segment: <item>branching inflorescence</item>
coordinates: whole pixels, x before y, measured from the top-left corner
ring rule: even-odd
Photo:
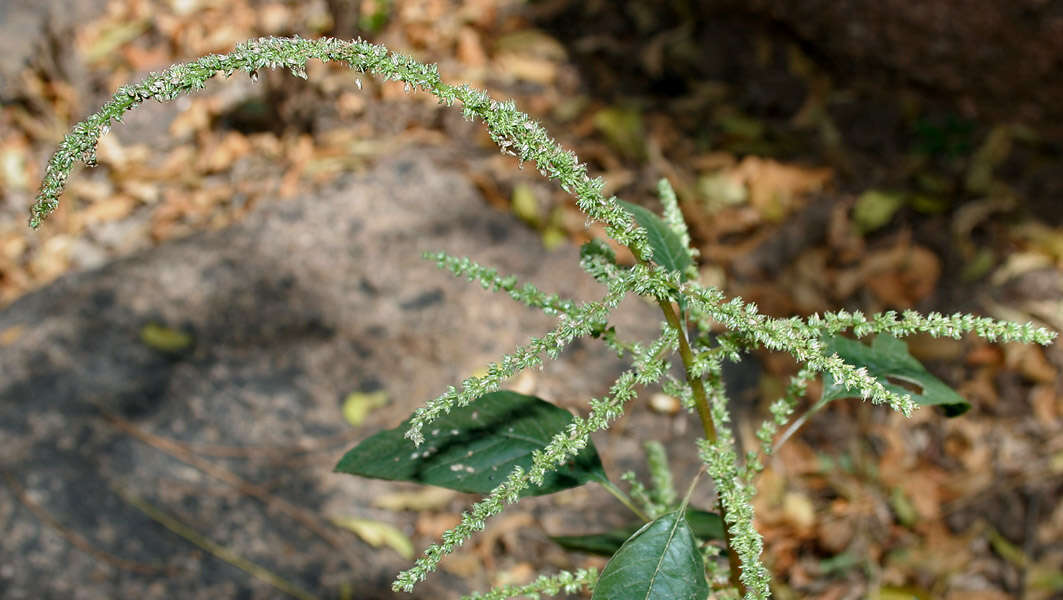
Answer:
[[[599,241],[584,245],[580,265],[607,289],[600,301],[580,303],[545,292],[466,259],[433,252],[425,257],[454,273],[558,318],[556,327],[490,364],[482,377],[470,377],[414,411],[405,437],[420,445],[424,428],[442,416],[497,390],[515,374],[556,358],[574,339],[598,336],[620,354],[632,354],[632,367],[617,378],[604,398],[589,400],[587,417],[576,417],[532,456],[527,468],[516,467],[489,494],[463,514],[462,521],[395,580],[394,589],[409,591],[437,567],[439,561],[485,525],[487,520],[588,447],[591,433],[608,428],[637,394],[637,387],[658,383],[701,417],[705,435],[698,452],[715,484],[719,510],[726,527],[725,544],[731,564],[730,583],[746,598],[766,598],[770,574],[761,562],[762,540],[753,525],[754,476],[761,467],[760,456],[770,453],[779,428],[789,422],[813,378],[826,375],[858,397],[887,405],[907,415],[915,407],[910,396],[886,383],[862,365],[853,364],[828,349],[827,337],[847,333],[857,338],[881,334],[901,338],[917,333],[956,338],[969,333],[994,341],[1050,344],[1056,334],[1043,328],[973,316],[889,312],[870,316],[845,311],[803,318],[777,319],[760,313],[756,306],[697,283],[696,258],[676,195],[666,180],[658,185],[664,218],[628,208],[602,194],[603,182],[588,175],[587,168],[510,101],[498,102],[480,90],[442,83],[437,69],[368,42],[330,39],[264,38],[240,44],[231,54],[209,56],[150,75],[140,83],[124,86],[100,110],[72,128],[48,163],[40,192],[31,210],[30,225],[36,228],[54,211],[75,161],[93,164],[97,140],[127,111],[147,100],[167,101],[200,88],[214,75],[244,71],[254,78],[261,69],[281,68],[305,79],[309,59],[343,63],[359,73],[369,73],[433,95],[444,105],[460,104],[466,118],[482,120],[500,150],[536,165],[540,173],[573,195],[587,218],[604,224],[609,237],[632,250],[637,263],[629,268],[618,264],[609,247]],[[762,447],[739,460],[731,432],[721,364],[757,347],[788,352],[801,366],[783,396],[770,407],[771,415],[756,432]],[[660,336],[648,344],[620,342],[608,324],[611,313],[628,294],[642,295],[662,307],[665,317]],[[596,570],[541,577],[527,586],[506,586],[473,598],[493,599],[574,591],[595,585]],[[676,508],[677,503],[661,447],[651,445],[648,450],[654,479],[651,492],[636,484],[636,495],[654,517]],[[669,358],[679,350],[685,376],[669,374]],[[702,550],[713,561],[713,547]]]

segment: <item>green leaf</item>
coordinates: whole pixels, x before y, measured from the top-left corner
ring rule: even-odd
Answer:
[[[603,533],[567,536],[551,536],[551,540],[567,550],[582,552],[603,556],[612,556],[623,544],[629,538],[644,524],[633,524],[633,525],[617,528]]]
[[[602,132],[611,146],[629,159],[644,160],[646,156],[646,138],[640,110],[634,107],[609,107],[598,111],[594,117],[594,124],[598,130]]]
[[[614,251],[603,241],[597,238],[594,238],[589,241],[581,245],[580,252],[581,261],[592,260],[599,256],[611,264],[616,264],[616,256]]]
[[[909,394],[915,404],[942,406],[947,417],[957,416],[969,410],[971,405],[950,387],[927,371],[920,362],[909,354],[907,346],[904,342],[888,335],[880,334],[873,339],[870,347],[858,341],[836,335],[827,339],[827,353],[836,353],[846,362],[856,367],[865,367],[870,375],[881,381],[886,388],[898,394]],[[827,373],[824,377],[824,389],[820,405],[835,399],[858,396],[854,391],[848,390]]]
[[[156,323],[148,323],[140,329],[140,339],[144,344],[161,353],[174,355],[182,353],[191,348],[194,342],[193,336],[185,331]]]
[[[468,406],[457,408],[435,421],[431,429],[425,432],[425,441],[419,448],[404,437],[409,420],[393,429],[380,432],[364,440],[345,454],[336,467],[335,471],[371,478],[416,482],[472,493],[488,493],[497,486],[518,466],[527,469],[532,463],[533,452],[543,449],[555,434],[566,429],[573,417],[567,411],[535,397],[508,391],[501,391],[484,395]],[[522,495],[542,495],[581,485],[591,480],[606,480],[604,470],[593,443],[558,471],[548,474],[542,486],[527,489]]]
[[[622,200],[618,200],[619,204],[632,215],[636,222],[647,231],[649,244],[653,251],[653,260],[658,264],[672,271],[683,273],[692,265],[690,256],[678,235],[659,217],[651,211],[645,208]]]
[[[704,600],[709,592],[702,557],[698,549],[698,543],[685,517],[684,511],[680,510],[665,515],[645,525],[626,541],[605,566],[593,592],[592,600]]]
[[[627,526],[596,534],[550,537],[554,542],[567,550],[583,552],[604,556],[611,556],[645,523],[635,523]],[[702,541],[724,539],[723,521],[718,514],[700,510],[689,510],[687,514],[687,521],[695,537]]]
[[[869,189],[859,196],[853,208],[853,220],[862,233],[868,233],[878,229],[888,224],[898,210],[904,206],[906,200],[902,194]]]
[[[514,214],[523,221],[534,227],[539,227],[542,222],[542,217],[538,201],[532,187],[525,183],[518,183],[513,190],[511,200],[511,206]]]
[[[703,541],[714,540],[721,540],[725,538],[724,522],[718,513],[711,512],[695,509],[688,509],[686,516],[688,523],[694,534],[698,539]]]
[[[360,427],[371,411],[387,404],[388,400],[386,392],[380,391],[367,393],[355,392],[348,394],[343,403],[341,409],[342,414],[345,420],[353,426]]]

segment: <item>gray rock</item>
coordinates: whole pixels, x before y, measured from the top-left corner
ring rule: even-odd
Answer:
[[[374,509],[372,498],[403,486],[331,473],[335,461],[359,439],[398,423],[415,407],[527,339],[553,327],[553,319],[442,272],[420,257],[422,250],[437,249],[468,256],[556,292],[589,300],[604,291],[578,268],[574,247],[550,253],[511,216],[488,209],[465,180],[421,157],[397,158],[323,196],[265,204],[244,222],[226,230],[193,236],[59,281],[0,312],[0,317],[0,420],[0,596],[7,598],[274,598],[284,594],[174,534],[132,504],[139,497],[204,536],[321,597],[338,597],[346,584],[356,598],[391,598],[390,581],[408,562],[390,550],[372,548],[353,535],[327,524],[326,515],[390,521],[412,536],[415,515]],[[594,340],[578,343],[539,377],[538,394],[566,407],[584,407],[589,394],[601,395],[623,365]],[[391,401],[354,432],[341,416],[342,398],[357,390],[384,390]],[[482,574],[467,581],[441,571],[420,588],[415,597],[446,598],[487,582]],[[149,323],[190,334],[192,346],[164,353],[140,341]],[[633,300],[619,326],[629,337],[656,333],[651,308]],[[70,543],[80,535],[93,552]],[[450,509],[457,510],[471,498],[459,497]]]
[[[44,57],[45,61],[61,60],[54,45],[69,37],[73,26],[105,13],[106,0],[2,0],[0,4],[0,100],[9,100],[17,95],[18,85],[18,74],[38,57]]]

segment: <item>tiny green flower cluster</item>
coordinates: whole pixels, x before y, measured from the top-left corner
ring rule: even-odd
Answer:
[[[559,315],[560,322],[556,328],[518,348],[513,352],[503,356],[499,362],[490,363],[484,376],[467,378],[461,382],[461,389],[451,386],[441,395],[418,408],[412,416],[406,437],[418,445],[423,442],[422,429],[442,414],[447,414],[452,408],[467,405],[485,394],[498,390],[503,382],[524,370],[542,365],[544,355],[555,360],[562,350],[575,339],[585,337],[595,332],[598,324],[606,322],[609,313],[618,306],[628,293],[640,288],[649,277],[646,267],[631,269],[622,277],[610,283],[608,293],[599,301],[573,305],[570,310]]]
[[[437,66],[423,64],[409,57],[389,52],[386,48],[362,40],[346,41],[332,38],[308,39],[294,38],[262,38],[240,44],[230,54],[212,54],[190,63],[175,65],[160,73],[153,73],[138,83],[121,87],[101,109],[74,127],[61,143],[47,165],[42,185],[31,211],[30,225],[36,229],[58,206],[58,200],[76,160],[94,165],[95,147],[112,122],[121,120],[123,114],[146,100],[171,101],[182,94],[204,87],[207,80],[220,72],[228,76],[241,69],[254,78],[261,69],[286,68],[298,77],[306,77],[305,65],[311,59],[343,63],[360,72],[373,73],[386,80],[403,81],[407,86],[433,94],[446,107],[460,101],[466,118],[483,120],[492,138],[504,152],[517,156],[523,162],[533,160],[543,175],[557,181],[561,187],[575,196],[580,207],[588,217],[606,224],[609,235],[641,256],[651,256],[644,233],[632,226],[627,213],[613,200],[602,196],[603,181],[599,178],[591,179],[574,154],[562,148],[540,125],[518,110],[511,101],[497,102],[485,92],[465,86],[451,86],[441,81]]]
[[[761,452],[767,456],[774,452],[773,441],[779,428],[788,422],[798,403],[807,391],[807,386],[815,374],[811,369],[804,367],[796,374],[790,378],[789,384],[783,396],[774,401],[769,408],[772,418],[764,420],[755,435],[761,443]]]
[[[662,216],[665,223],[677,236],[683,247],[691,258],[691,262],[695,264],[700,253],[693,247],[686,222],[679,205],[678,199],[674,190],[668,179],[663,178],[658,181],[657,192],[662,205]]]
[[[1057,333],[1029,323],[1022,324],[961,313],[945,315],[935,312],[924,315],[909,309],[899,315],[893,310],[867,317],[858,311],[852,312],[843,311],[808,317],[807,327],[823,334],[835,334],[850,330],[857,337],[884,333],[899,338],[919,333],[925,333],[935,337],[960,338],[969,332],[992,342],[1010,342],[1033,343],[1044,345],[1051,343],[1056,338]]]
[[[890,391],[877,379],[868,374],[865,368],[857,368],[847,363],[835,354],[827,355],[821,331],[809,326],[799,318],[779,319],[771,318],[759,312],[755,304],[745,303],[738,297],[726,302],[721,302],[721,295],[715,290],[709,290],[688,284],[690,292],[687,298],[691,303],[693,313],[699,318],[711,318],[727,329],[745,336],[757,344],[770,350],[787,352],[798,362],[818,373],[828,373],[848,389],[857,389],[864,398],[876,403],[886,403],[908,417],[915,406],[908,394],[903,395]]]
[[[530,583],[523,585],[504,585],[483,594],[477,593],[464,597],[463,600],[503,600],[519,597],[526,597],[537,600],[544,594],[552,596],[562,593],[575,594],[587,589],[593,588],[599,576],[597,569],[580,569],[575,572],[564,571],[552,576],[542,575]]]
[[[739,465],[732,433],[728,425],[729,417],[722,385],[712,386],[712,415],[716,426],[717,438],[715,442],[708,440],[698,440],[699,454],[715,484],[725,523],[728,529],[728,545],[741,561],[740,580],[746,589],[745,600],[762,600],[770,597],[770,574],[759,558],[763,549],[763,541],[753,522],[754,514],[752,499],[755,492],[752,479],[755,470]]]
[[[656,503],[651,497],[650,491],[646,487],[638,478],[637,474],[633,471],[626,471],[621,475],[620,479],[629,485],[628,495],[631,499],[649,519],[654,519],[664,514],[669,511],[669,507]]]
[[[392,587],[397,591],[412,591],[415,585],[426,578],[446,555],[452,552],[474,533],[485,528],[487,519],[501,512],[506,506],[519,500],[522,491],[534,485],[540,485],[548,473],[557,469],[587,446],[591,434],[608,428],[611,423],[623,415],[626,404],[638,394],[634,386],[654,383],[662,374],[666,365],[663,355],[674,346],[675,334],[665,333],[647,348],[641,349],[635,363],[646,368],[637,367],[623,372],[612,385],[606,398],[589,400],[590,411],[586,418],[574,417],[565,430],[553,438],[547,446],[533,454],[532,464],[527,471],[517,466],[503,482],[484,499],[474,504],[469,512],[463,513],[461,523],[444,533],[439,543],[429,546],[411,568],[399,574]]]
[[[435,261],[439,267],[448,270],[457,276],[480,283],[484,289],[491,291],[502,291],[508,293],[511,298],[528,306],[541,309],[548,315],[565,314],[572,318],[576,316],[577,305],[574,301],[562,298],[555,294],[546,294],[528,282],[519,288],[516,276],[502,276],[494,269],[480,265],[466,257],[453,257],[441,252],[425,252],[424,258]]]
[[[671,508],[677,505],[678,499],[665,447],[658,440],[647,440],[643,446],[646,455],[651,484],[650,493],[650,499],[657,505]]]
[[[665,448],[658,440],[646,440],[642,446],[646,455],[650,481],[649,488],[640,481],[634,471],[627,471],[621,475],[621,480],[629,484],[628,496],[637,505],[648,519],[655,519],[676,510],[679,504]]]

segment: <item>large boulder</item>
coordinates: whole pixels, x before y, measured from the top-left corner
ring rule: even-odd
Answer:
[[[201,234],[111,263],[98,270],[70,275],[0,311],[0,586],[4,598],[266,598],[280,595],[274,587],[235,568],[203,543],[192,543],[144,511],[155,508],[196,533],[302,588],[334,598],[346,584],[357,598],[391,598],[390,580],[409,563],[390,550],[372,548],[352,534],[330,525],[325,517],[353,517],[393,523],[409,534],[416,515],[374,508],[371,500],[397,486],[330,472],[340,455],[359,439],[402,420],[415,407],[555,323],[553,319],[445,273],[420,257],[423,250],[440,249],[474,258],[554,291],[585,299],[600,297],[604,290],[579,269],[574,247],[547,253],[535,235],[509,215],[489,209],[465,179],[419,156],[388,161],[326,195],[265,204],[245,221],[226,230]],[[584,406],[589,394],[601,394],[623,365],[599,343],[579,343],[534,379],[537,394],[568,408]],[[384,391],[391,402],[355,429],[340,416],[343,398],[356,391]],[[420,589],[421,597],[448,598],[467,588],[452,575],[440,572]],[[648,304],[626,304],[628,337],[656,332]],[[471,499],[459,496],[447,510],[457,511]],[[471,585],[485,585],[483,573],[471,577]]]

